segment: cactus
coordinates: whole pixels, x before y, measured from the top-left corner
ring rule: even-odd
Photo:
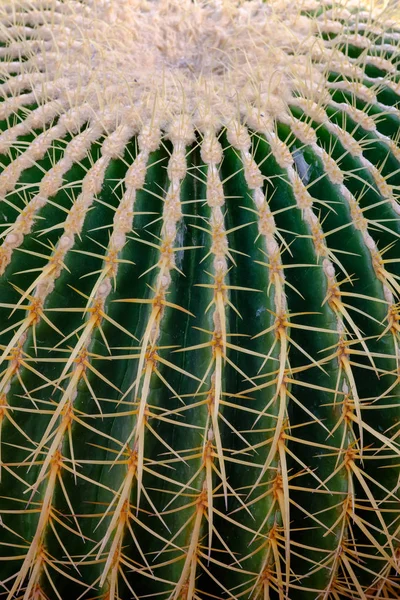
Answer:
[[[122,600],[152,597],[168,600],[393,600],[400,597],[399,360],[400,232],[399,25],[390,11],[338,0],[63,0],[2,0],[0,12],[0,597],[6,600]]]

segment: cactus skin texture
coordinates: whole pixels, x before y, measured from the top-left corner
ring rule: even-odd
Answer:
[[[354,2],[197,0],[2,0],[0,12],[0,596],[3,600],[122,600],[154,597],[167,600],[393,600],[400,598],[399,387],[400,206],[399,29],[393,14]]]

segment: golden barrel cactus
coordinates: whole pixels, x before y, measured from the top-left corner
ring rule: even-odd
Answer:
[[[121,600],[149,598],[164,600],[393,600],[400,598],[399,260],[400,118],[400,25],[389,9],[351,0],[1,0],[0,15],[0,598],[7,600]]]

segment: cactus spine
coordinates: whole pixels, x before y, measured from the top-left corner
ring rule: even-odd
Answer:
[[[121,600],[153,597],[168,600],[343,600],[394,600],[400,597],[399,400],[399,241],[400,231],[399,26],[390,14],[353,1],[223,0],[2,0],[0,12],[0,595],[6,600]]]

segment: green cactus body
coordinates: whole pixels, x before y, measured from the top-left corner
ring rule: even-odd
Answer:
[[[6,600],[123,600],[153,597],[168,600],[394,600],[400,597],[399,410],[399,242],[400,130],[399,27],[389,13],[359,7],[359,2],[224,0],[2,0],[0,12],[0,597]]]

